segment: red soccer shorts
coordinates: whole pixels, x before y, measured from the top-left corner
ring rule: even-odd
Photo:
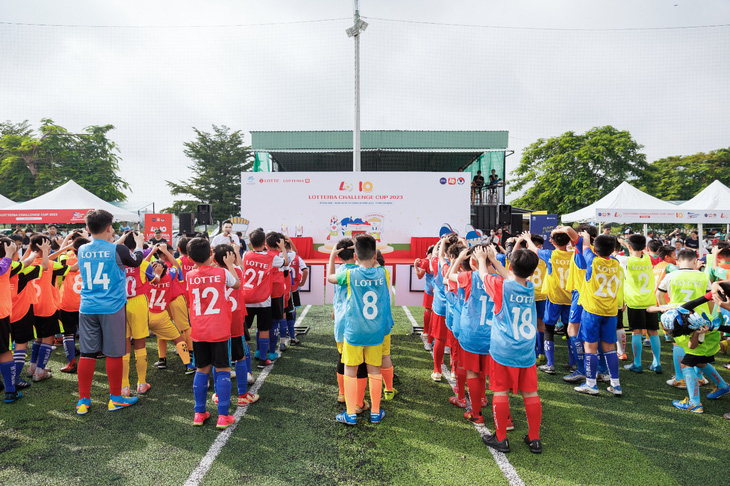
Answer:
[[[467,351],[462,348],[461,351],[461,365],[467,370],[472,371],[478,374],[484,374],[487,376],[491,376],[492,364],[493,362],[491,356],[487,354],[485,355],[472,353]]]
[[[451,352],[452,360],[455,366],[461,365],[462,361],[462,355],[463,351],[457,339],[453,335],[450,330],[448,332],[447,343],[450,347]]]
[[[447,328],[445,322],[445,316],[440,316],[432,312],[431,319],[431,324],[430,335],[437,339],[445,340],[447,336]]]
[[[508,367],[493,361],[490,377],[490,390],[494,392],[501,392],[511,390],[515,394],[519,391],[527,393],[537,392],[538,388],[536,369],[536,365],[526,368]]]
[[[433,295],[429,295],[424,292],[423,303],[423,307],[426,309],[432,309]]]

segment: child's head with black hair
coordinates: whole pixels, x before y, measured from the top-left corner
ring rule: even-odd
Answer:
[[[213,250],[213,256],[214,260],[218,266],[222,268],[226,268],[226,265],[224,259],[229,253],[233,253],[235,256],[235,251],[232,245],[226,244],[218,244]]]
[[[385,265],[385,260],[380,250],[377,250],[376,255],[376,259],[378,263],[381,267],[384,267]]]
[[[459,243],[457,243],[450,246],[447,253],[448,258],[452,261],[456,260],[461,253],[466,248],[463,244]]]
[[[658,250],[657,255],[660,259],[669,263],[676,263],[675,249],[668,245],[664,245]]]
[[[616,238],[614,252],[618,254],[622,252],[623,250],[623,248],[621,244],[618,240],[618,238]]]
[[[717,259],[718,263],[725,263],[730,262],[730,245],[727,244],[727,242],[721,241],[720,243],[724,243],[724,245],[717,245],[719,249],[717,255]]]
[[[654,239],[650,239],[646,244],[647,249],[648,249],[651,254],[657,254],[657,253],[660,247],[661,249],[662,243],[658,240]],[[638,234],[633,234],[630,238],[634,236],[642,236]]]
[[[372,260],[376,255],[376,248],[377,242],[372,236],[365,234],[361,234],[354,238],[355,246],[355,254],[359,262],[364,262]]]
[[[444,253],[448,255],[449,248],[453,245],[459,242],[459,239],[457,234],[455,233],[451,233],[444,236],[442,244],[444,245]]]
[[[533,251],[522,249],[517,249],[512,252],[510,258],[510,269],[515,276],[526,279],[532,276],[539,263],[539,257]]]
[[[189,238],[185,236],[179,239],[178,242],[177,246],[178,250],[181,255],[187,255],[187,248],[186,250],[187,245],[190,240]]]
[[[271,250],[278,250],[279,243],[282,239],[280,233],[274,232],[270,232],[266,234],[266,246]]]
[[[635,233],[629,236],[626,240],[630,249],[638,252],[642,251],[646,248],[647,244],[646,238],[643,234]],[[653,241],[658,241],[656,240],[650,240]],[[656,251],[653,252],[656,253]]]
[[[266,242],[266,235],[262,228],[257,228],[249,234],[249,239],[252,249],[258,251],[263,250]]]
[[[124,246],[125,246],[132,251],[136,250],[136,245],[135,236],[139,234],[139,232],[135,231],[131,231],[127,233],[127,234],[124,238],[123,242]]]
[[[159,275],[160,278],[162,278],[166,275],[168,266],[161,260],[156,260],[151,263],[151,265],[155,271],[155,273],[157,273],[157,269],[161,269],[161,273]]]
[[[678,263],[681,268],[690,268],[694,269],[697,260],[697,256],[694,250],[690,249],[683,249],[678,253],[677,258]]]
[[[551,240],[555,246],[562,249],[566,247],[570,242],[570,238],[568,234],[563,232],[557,232],[551,235]]]
[[[354,243],[353,239],[348,237],[340,239],[336,245],[336,248],[339,249],[343,248],[344,249],[337,255],[344,263],[354,261]]]
[[[600,257],[607,258],[613,253],[616,246],[616,237],[609,235],[600,235],[595,238],[593,243],[594,249],[595,254]]]
[[[38,233],[36,233],[31,236],[30,241],[30,247],[31,251],[38,252],[42,251],[41,250],[40,246],[47,242],[51,244],[51,240],[48,236]]]
[[[0,237],[0,258],[4,258],[6,257],[11,258],[18,251],[11,239],[7,237]],[[5,249],[5,245],[12,245],[11,249],[12,255],[6,255]]]
[[[56,239],[55,238],[50,240],[51,242],[51,250],[54,251],[54,252],[59,250],[60,249],[60,245]]]
[[[530,238],[533,244],[539,248],[543,248],[541,247],[543,246],[545,241],[544,237],[538,234],[531,234]]]
[[[211,251],[210,243],[205,238],[197,237],[189,241],[187,247],[188,255],[195,263],[202,264],[206,263],[210,259]]]
[[[426,258],[427,257],[431,256],[435,247],[435,245],[430,245],[427,250],[426,254]]]
[[[199,232],[194,236],[197,237],[202,238],[206,240],[209,240],[209,236],[207,232]]]
[[[90,240],[84,237],[80,236],[73,240],[73,249],[74,253],[78,254],[78,251],[80,247],[88,243],[90,243]]]
[[[86,225],[89,231],[92,235],[99,235],[105,232],[113,223],[113,215],[108,211],[100,209],[92,210],[86,213],[85,219]]]

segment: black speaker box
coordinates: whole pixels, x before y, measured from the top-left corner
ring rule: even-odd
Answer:
[[[195,219],[195,215],[192,213],[180,213],[179,215],[180,229],[180,233],[186,235],[193,235],[194,233]]]
[[[199,225],[213,225],[212,205],[208,204],[199,204],[197,207],[197,216],[196,218]]]

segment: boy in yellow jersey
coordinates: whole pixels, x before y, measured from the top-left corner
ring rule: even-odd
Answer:
[[[554,337],[555,327],[558,321],[567,325],[570,311],[571,296],[566,288],[569,274],[569,266],[573,254],[566,249],[571,240],[564,227],[559,226],[552,231],[550,240],[555,247],[555,250],[539,249],[538,254],[540,261],[536,272],[540,270],[542,264],[545,264],[545,277],[541,291],[546,297],[544,310],[543,314],[537,307],[538,316],[543,318],[544,338],[544,349],[547,363],[537,368],[551,375],[555,373],[554,360]],[[536,286],[536,299],[538,290]]]
[[[680,305],[700,297],[710,290],[711,286],[708,275],[696,269],[697,265],[697,255],[693,249],[684,249],[679,252],[677,260],[678,264],[678,270],[666,275],[657,288],[656,297],[658,303],[663,304],[667,296],[670,303]],[[680,364],[685,354],[685,349],[675,344],[673,348],[673,357],[675,373],[674,377],[667,381],[668,385],[684,389],[686,386]],[[699,313],[705,312],[709,316],[710,312],[707,304],[702,304],[695,311]]]
[[[598,235],[594,241],[594,250],[584,244],[590,241],[591,235],[584,230],[576,242],[576,250],[579,254],[575,261],[578,267],[586,270],[585,277],[580,297],[583,307],[579,331],[585,346],[585,358],[586,382],[574,390],[578,392],[597,396],[599,392],[596,382],[598,363],[598,344],[603,350],[610,374],[610,385],[607,390],[616,396],[623,395],[619,380],[619,362],[616,350],[616,326],[618,309],[623,306],[623,271],[618,260],[611,256],[617,246],[615,237],[608,235]]]
[[[627,307],[627,313],[632,339],[633,363],[623,367],[628,370],[637,373],[642,373],[641,357],[643,348],[642,334],[645,330],[649,337],[653,359],[649,369],[658,374],[662,373],[660,358],[661,345],[658,334],[659,323],[657,314],[648,312],[647,308],[656,304],[651,257],[643,252],[646,247],[646,238],[642,235],[637,233],[629,236],[627,240],[630,255],[626,262],[626,272],[624,288],[624,295]]]

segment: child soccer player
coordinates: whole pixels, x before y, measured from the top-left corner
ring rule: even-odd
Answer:
[[[448,262],[454,262],[466,247],[460,242],[449,247],[448,256],[448,261],[444,263],[442,267],[445,274],[447,309],[446,321],[447,333],[446,343],[450,350],[450,358],[452,373],[456,379],[456,384],[454,388],[455,396],[450,397],[449,402],[463,409],[466,405],[466,386],[467,374],[460,361],[460,349],[457,337],[459,331],[460,317],[463,304],[464,290],[459,290],[456,281],[449,278],[449,274],[457,275],[468,267],[468,263],[465,259],[460,265],[453,265]]]
[[[266,245],[269,253],[275,258],[280,258],[282,254],[286,256],[284,265],[280,267],[274,266],[272,270],[272,280],[271,303],[272,324],[269,343],[268,354],[268,360],[275,361],[279,356],[277,352],[279,348],[278,343],[279,334],[282,326],[286,327],[285,311],[286,289],[286,279],[289,275],[289,258],[286,249],[286,238],[279,233],[273,232],[266,233]],[[259,351],[259,358],[263,357],[267,358],[265,349],[262,355]]]
[[[447,311],[446,302],[446,287],[443,280],[445,275],[442,263],[446,262],[445,254],[449,247],[459,241],[457,235],[452,233],[441,238],[434,249],[435,256],[431,257],[430,266],[435,275],[434,284],[434,299],[432,305],[432,320],[429,332],[433,334],[433,354],[434,370],[430,376],[433,381],[440,382],[442,378],[441,368],[443,364],[447,337],[446,316]]]
[[[196,372],[193,385],[195,404],[194,426],[201,426],[211,415],[206,410],[208,385],[211,367],[216,367],[215,387],[218,399],[218,417],[217,428],[224,429],[235,422],[235,417],[229,414],[231,388],[230,367],[228,344],[231,334],[231,307],[225,297],[227,288],[239,289],[241,283],[234,267],[235,255],[228,253],[223,257],[224,268],[211,266],[211,249],[209,241],[202,238],[194,238],[188,242],[188,256],[196,263],[196,268],[187,274],[186,279],[194,352],[196,359]]]
[[[534,353],[537,328],[534,286],[529,280],[537,267],[539,258],[534,252],[522,249],[513,250],[510,259],[511,272],[504,269],[492,248],[477,248],[474,253],[479,263],[479,274],[483,282],[485,292],[494,300],[494,315],[490,338],[490,350],[493,361],[490,377],[490,389],[494,392],[493,409],[496,432],[485,437],[484,443],[501,452],[511,452],[506,434],[508,419],[510,415],[508,396],[510,389],[515,393],[520,392],[523,398],[528,422],[528,434],[523,439],[532,453],[542,453],[542,446],[539,435],[542,411],[541,404],[537,391],[537,378]],[[488,260],[501,277],[490,275],[488,269]]]
[[[98,352],[105,354],[110,396],[108,404],[108,411],[114,411],[131,406],[137,402],[137,397],[126,398],[121,396],[121,386],[124,356],[126,352],[126,313],[125,308],[127,301],[124,266],[137,267],[143,262],[143,237],[140,233],[134,236],[136,247],[133,254],[120,240],[116,245],[112,241],[114,234],[113,215],[105,210],[91,210],[85,217],[87,229],[93,238],[92,242],[80,247],[78,253],[78,263],[82,276],[79,316],[79,339],[81,355],[78,364],[79,401],[76,406],[77,414],[84,415],[88,413],[91,403],[91,388]]]
[[[290,262],[289,266],[290,270],[290,285],[289,302],[285,310],[286,318],[286,327],[282,325],[281,332],[282,336],[280,349],[283,350],[287,349],[292,345],[300,344],[300,340],[296,336],[295,326],[296,322],[296,309],[301,306],[299,288],[306,282],[309,272],[305,262],[297,253],[296,249],[290,237],[285,236],[285,245]]]
[[[432,244],[427,251],[425,259],[416,258],[414,265],[418,279],[425,278],[423,304],[424,309],[423,326],[423,336],[426,337],[425,349],[430,352],[432,348],[433,338],[429,333],[432,310],[432,304],[434,296],[434,276],[430,268],[430,261],[434,247]]]
[[[662,373],[660,354],[661,345],[658,334],[658,317],[656,313],[647,312],[647,308],[656,304],[653,280],[652,262],[649,255],[645,254],[646,239],[643,235],[636,233],[629,236],[627,240],[630,255],[627,259],[624,291],[630,330],[632,334],[632,349],[634,358],[633,363],[623,367],[627,370],[638,373],[642,372],[641,358],[643,346],[643,331],[647,333],[650,339],[653,361],[649,369],[658,374]]]
[[[75,335],[78,329],[79,317],[80,295],[82,284],[82,278],[77,266],[78,258],[77,256],[79,247],[91,242],[85,237],[81,235],[86,233],[75,232],[75,236],[72,238],[73,244],[73,251],[68,253],[65,262],[72,267],[76,267],[75,271],[70,269],[63,281],[61,285],[61,299],[59,307],[59,319],[63,327],[64,332],[63,343],[65,353],[67,360],[67,365],[61,368],[61,372],[68,373],[76,373],[77,369],[75,341]]]
[[[10,320],[12,301],[10,278],[22,270],[24,265],[20,262],[14,262],[13,258],[17,252],[17,248],[10,238],[2,237],[0,241],[0,293],[0,370],[5,386],[5,403],[13,403],[22,397],[22,393],[16,390],[16,366],[11,348],[10,336],[12,331]],[[22,357],[25,358],[25,350]]]
[[[377,265],[376,254],[376,241],[371,235],[360,235],[355,240],[355,254],[359,267],[341,271],[339,274],[329,273],[327,281],[347,288],[347,297],[343,349],[343,358],[345,365],[345,374],[344,383],[346,402],[346,410],[336,416],[336,421],[353,426],[357,423],[356,407],[357,403],[357,367],[365,361],[368,369],[370,395],[372,401],[370,417],[371,423],[376,424],[381,422],[386,412],[380,408],[383,378],[380,371],[383,355],[382,344],[391,329],[393,323],[391,314],[389,280],[385,269]],[[333,252],[339,253],[342,249],[333,248]],[[329,265],[330,271],[334,272],[333,265]]]

